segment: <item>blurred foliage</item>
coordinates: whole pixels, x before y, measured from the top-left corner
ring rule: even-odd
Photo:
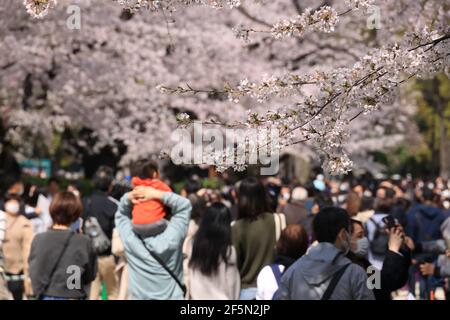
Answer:
[[[201,181],[204,188],[214,189],[217,190],[221,189],[224,185],[224,181],[220,179],[216,178],[202,178]],[[180,193],[182,189],[183,189],[185,185],[187,180],[185,180],[174,183],[173,186],[175,192]]]
[[[431,152],[439,147],[439,143],[441,138],[439,128],[440,117],[438,108],[439,102],[444,104],[442,111],[447,132],[450,132],[450,79],[442,74],[432,80],[426,81],[418,81],[416,85],[417,89],[421,91],[422,95],[418,99],[418,109],[415,118],[417,124],[426,142],[430,147]],[[443,139],[450,139],[448,135]]]
[[[80,191],[83,196],[88,196],[92,194],[94,188],[92,180],[86,179],[71,180],[62,178],[58,178],[58,182],[61,190],[66,190],[69,185],[73,185]],[[33,176],[23,176],[22,180],[24,184],[30,184],[38,186],[39,189],[45,189],[48,183],[48,179],[43,179],[39,177]],[[224,185],[224,181],[217,178],[202,178],[201,181],[204,188],[215,189],[220,190]],[[184,187],[187,180],[182,180],[171,185],[176,193],[180,193]]]
[[[413,93],[418,93],[417,98],[417,111],[413,118],[423,139],[423,143],[411,143],[407,136],[405,142],[386,152],[376,152],[373,154],[376,161],[385,165],[388,169],[388,173],[400,173],[402,174],[411,173],[415,176],[435,176],[439,174],[441,164],[439,156],[442,148],[441,139],[450,140],[450,79],[443,74],[441,74],[430,80],[418,80],[412,87]],[[441,137],[440,121],[444,121],[445,128],[447,133],[445,137]]]
[[[221,189],[224,185],[224,184],[223,180],[216,178],[209,178],[203,180],[203,186],[204,188],[215,189]]]
[[[93,184],[91,180],[85,179],[79,179],[75,181],[57,177],[60,190],[66,190],[69,185],[73,185],[80,191],[83,196],[87,196],[93,193]],[[30,184],[35,185],[39,187],[39,189],[44,189],[47,185],[49,179],[43,179],[39,177],[33,176],[22,176],[22,180],[24,184]]]
[[[389,175],[397,173],[403,175],[410,173],[416,176],[430,177],[434,175],[435,167],[434,169],[430,167],[430,152],[428,146],[424,145],[420,146],[416,146],[406,143],[402,143],[387,152],[374,152],[373,155],[375,161],[381,163],[386,166]]]

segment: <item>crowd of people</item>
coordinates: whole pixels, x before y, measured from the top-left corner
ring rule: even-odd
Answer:
[[[304,184],[275,177],[247,177],[238,181],[224,180],[224,186],[218,189],[204,188],[201,179],[195,176],[188,179],[180,193],[175,193],[169,181],[163,179],[156,163],[144,160],[133,164],[131,181],[116,181],[112,168],[100,167],[93,178],[94,192],[84,196],[74,183],[62,190],[57,179],[50,179],[45,190],[32,185],[24,185],[19,178],[4,178],[0,204],[0,299],[39,299],[44,300],[101,299],[103,288],[109,300],[123,299],[312,300],[391,300],[401,291],[408,292],[406,299],[435,299],[438,288],[450,300],[450,182],[440,178],[426,180],[397,177],[381,180],[366,177],[349,180],[327,179],[320,173]]]

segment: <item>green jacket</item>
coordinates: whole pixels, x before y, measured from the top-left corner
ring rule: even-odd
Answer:
[[[128,194],[125,194],[121,199],[118,210],[115,217],[115,223],[124,246],[129,268],[129,289],[132,299],[147,300],[156,300],[183,299],[183,292],[176,282],[164,268],[150,255],[137,235],[133,232],[131,218],[132,204],[128,198]],[[163,196],[162,202],[172,209],[172,217],[168,226],[164,232],[156,236],[145,238],[146,247],[163,260],[168,268],[176,275],[180,281],[183,281],[183,266],[182,245],[186,235],[191,212],[191,205],[189,200],[171,192],[165,192]]]
[[[263,267],[272,263],[274,256],[274,252],[276,241],[274,216],[270,213],[265,213],[255,220],[240,219],[236,221],[232,228],[232,241],[237,253],[238,266],[241,278],[241,289],[256,287],[256,280],[259,273]]]

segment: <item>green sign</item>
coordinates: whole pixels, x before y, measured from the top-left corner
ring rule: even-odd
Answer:
[[[47,178],[51,176],[51,160],[47,159],[27,159],[19,161],[20,166],[22,167],[23,173],[32,176],[37,176],[43,178]]]

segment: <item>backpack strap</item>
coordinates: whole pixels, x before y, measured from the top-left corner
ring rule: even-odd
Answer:
[[[185,285],[181,283],[181,282],[178,278],[168,266],[163,262],[161,258],[151,251],[146,245],[144,239],[140,236],[138,236],[142,243],[144,247],[150,255],[151,256],[164,268],[175,281],[177,284],[181,289],[183,293],[183,296],[187,296],[186,295],[187,290]]]
[[[274,276],[276,280],[278,286],[280,285],[282,274],[280,270],[280,266],[277,264],[271,264],[270,266],[272,270]]]
[[[376,222],[373,218],[372,216],[369,220],[374,224],[376,228],[380,228],[380,229],[382,228],[381,224]]]
[[[351,263],[347,264],[337,271],[333,276],[326,290],[321,299],[322,300],[329,300],[331,296],[334,291],[336,286],[348,267],[349,267]]]
[[[383,227],[380,223],[375,221],[375,218],[374,220],[372,216],[369,220],[370,221],[374,224],[375,228],[374,232],[373,237],[376,237],[376,234],[381,232],[383,228]]]

